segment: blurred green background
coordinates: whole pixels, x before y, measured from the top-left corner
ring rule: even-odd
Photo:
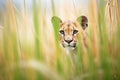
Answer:
[[[120,21],[120,11],[119,0],[0,0],[0,80],[119,80],[120,78]],[[86,31],[88,32],[88,49],[85,49],[81,40],[79,42],[78,58],[78,62],[77,67],[72,63],[70,58],[66,55],[66,51],[60,46],[58,32],[59,28],[59,24],[57,21],[52,24],[51,21],[52,16],[56,16],[60,17],[63,21],[68,20],[75,21],[77,17],[83,15],[88,17],[88,21],[89,26]]]

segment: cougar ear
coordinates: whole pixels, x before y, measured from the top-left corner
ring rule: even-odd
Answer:
[[[53,24],[54,23],[62,23],[62,21],[59,17],[55,16],[53,16],[51,20]]]
[[[86,16],[79,16],[77,19],[78,22],[82,27],[84,31],[88,26],[88,20]]]

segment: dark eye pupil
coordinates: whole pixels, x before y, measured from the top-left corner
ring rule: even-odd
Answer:
[[[61,32],[59,33],[64,34],[64,31],[62,30],[59,31]]]
[[[75,34],[79,31],[77,30],[75,30],[74,29],[73,34]]]

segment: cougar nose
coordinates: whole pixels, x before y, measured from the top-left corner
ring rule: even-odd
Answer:
[[[69,45],[73,40],[74,39],[70,40],[65,40],[65,43],[66,41]]]

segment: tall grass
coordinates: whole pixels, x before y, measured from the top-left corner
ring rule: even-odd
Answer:
[[[119,80],[120,78],[120,43],[120,15],[120,11],[119,7],[118,0],[106,0],[106,4],[104,0],[100,0],[100,2],[94,0],[90,0],[87,17],[88,17],[89,22],[88,35],[87,39],[88,43],[88,47],[87,49],[85,48],[81,39],[84,36],[80,35],[79,39],[78,50],[78,56],[77,54],[78,59],[77,68],[74,64],[71,60],[71,59],[67,54],[66,56],[66,51],[60,46],[59,39],[59,21],[56,21],[52,24],[51,20],[52,16],[58,16],[59,18],[61,12],[58,10],[61,10],[60,5],[54,0],[51,0],[51,9],[47,9],[49,8],[47,1],[41,0],[42,1],[34,0],[33,1],[32,13],[29,13],[28,9],[27,11],[26,0],[24,0],[24,10],[18,11],[15,6],[13,2],[13,0],[7,0],[6,10],[7,11],[2,14],[3,19],[2,20],[3,28],[0,28],[0,63],[0,80],[55,80]],[[76,18],[82,14],[79,10],[80,10],[78,5],[77,7],[77,2],[79,2],[78,0],[74,0],[73,3],[74,13],[72,12]],[[65,10],[72,11],[67,5],[62,5],[63,9],[61,9],[66,12],[64,18],[67,14],[68,19],[71,16],[69,12]],[[43,3],[46,2],[46,4]],[[63,13],[64,16],[64,12]]]

